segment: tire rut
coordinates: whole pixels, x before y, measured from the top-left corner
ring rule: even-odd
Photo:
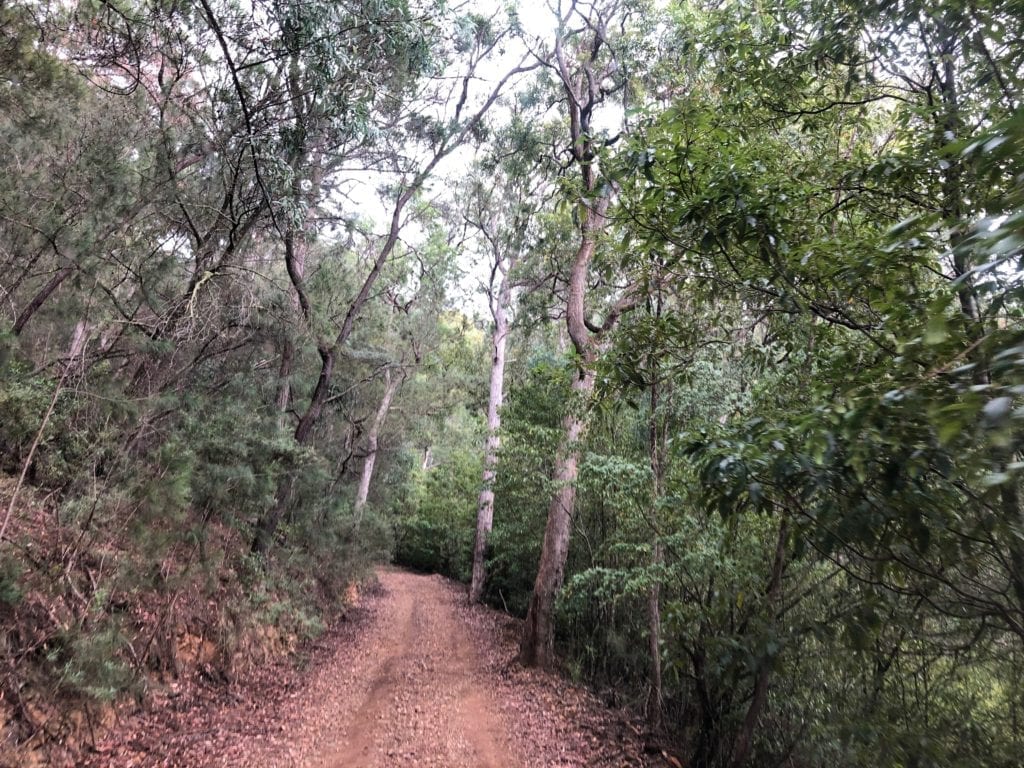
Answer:
[[[597,768],[665,766],[669,763],[645,754],[636,729],[623,714],[604,708],[591,693],[555,674],[522,668],[515,662],[518,621],[481,606],[468,606],[463,587],[437,576],[417,575],[392,568],[379,571],[380,584],[325,641],[324,652],[299,679],[282,679],[280,687],[265,684],[225,706],[190,709],[168,706],[123,723],[120,742],[105,742],[102,753],[86,763],[91,768],[235,768],[242,765],[264,768]]]
[[[373,661],[363,673],[369,684],[365,698],[343,726],[338,728],[339,744],[313,763],[320,768],[385,768],[412,765],[478,768],[500,768],[520,765],[510,754],[508,733],[494,714],[495,709],[481,683],[481,662],[471,640],[452,609],[448,595],[435,578],[386,570],[380,578],[388,594],[388,603],[374,627],[375,647],[366,650]]]

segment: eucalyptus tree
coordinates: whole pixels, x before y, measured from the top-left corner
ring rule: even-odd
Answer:
[[[481,490],[478,501],[469,600],[479,602],[484,590],[487,543],[493,524],[495,480],[501,439],[500,432],[501,409],[503,404],[507,341],[510,330],[517,265],[535,238],[535,219],[545,199],[550,196],[550,183],[547,157],[530,122],[533,115],[517,111],[510,123],[494,141],[488,157],[478,164],[465,199],[459,201],[465,223],[471,232],[488,271],[484,289],[491,318],[491,359],[487,409],[487,435],[484,447],[484,464]]]
[[[475,139],[487,114],[511,81],[534,66],[523,59],[480,93],[472,92],[480,67],[497,56],[505,38],[512,34],[512,28],[495,26],[498,22],[481,17],[463,18],[459,30],[470,29],[468,37],[456,35],[448,51],[455,59],[449,66],[461,70],[456,77],[439,76],[408,112],[399,114],[402,120],[394,135],[395,141],[386,155],[384,169],[394,174],[395,179],[389,190],[390,212],[386,233],[373,240],[373,253],[359,288],[349,302],[342,319],[327,332],[319,327],[315,312],[304,289],[304,280],[294,256],[288,261],[288,274],[297,296],[303,320],[313,333],[320,361],[320,371],[307,403],[299,413],[293,438],[299,446],[309,445],[329,394],[336,363],[378,278],[399,242],[408,205],[432,177],[440,164],[457,149]],[[258,520],[252,546],[254,552],[267,553],[282,515],[289,503],[295,479],[293,473],[286,473],[279,485],[274,505]],[[409,143],[411,150],[408,154],[398,152],[398,142]]]
[[[423,245],[404,254],[404,260],[417,265],[407,279],[390,287],[381,303],[386,314],[385,329],[372,337],[375,348],[379,348],[383,391],[366,433],[366,442],[353,508],[357,521],[366,507],[377,461],[382,429],[401,387],[411,378],[416,377],[427,360],[437,355],[443,336],[439,329],[455,269],[454,254],[458,230],[443,232],[436,222],[428,220],[430,230]],[[397,440],[403,445],[411,440],[403,429]],[[407,417],[414,422],[427,416],[415,411]]]
[[[617,137],[608,137],[597,123],[598,115],[612,104],[612,97],[626,90],[634,61],[630,56],[628,29],[630,21],[643,14],[640,8],[615,2],[607,4],[569,4],[558,20],[558,27],[549,66],[561,95],[567,123],[567,167],[579,176],[571,188],[578,244],[570,263],[565,292],[566,329],[576,357],[571,389],[575,400],[562,422],[562,437],[552,473],[554,489],[550,502],[540,560],[520,645],[520,659],[527,665],[549,666],[554,663],[554,613],[556,596],[562,584],[569,544],[580,457],[580,442],[587,428],[586,401],[594,389],[596,373],[594,365],[607,338],[622,313],[634,307],[639,298],[632,286],[621,289],[602,309],[603,318],[595,322],[587,305],[593,280],[592,267],[602,236],[609,224],[608,211],[616,192],[616,183],[601,172],[601,157]]]

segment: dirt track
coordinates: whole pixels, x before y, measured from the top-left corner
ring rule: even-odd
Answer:
[[[464,587],[441,578],[388,569],[380,571],[380,589],[363,596],[349,619],[327,638],[305,672],[277,686],[236,690],[229,700],[154,711],[125,726],[88,765],[109,768],[154,766],[296,768],[532,768],[573,766],[610,767],[667,765],[644,753],[636,729],[620,713],[607,709],[589,693],[558,675],[520,668],[515,659],[519,622],[487,608],[467,605]]]
[[[364,650],[346,682],[352,689],[368,691],[355,709],[342,702],[345,714],[338,713],[341,726],[334,733],[338,747],[325,747],[321,756],[314,756],[310,763],[324,767],[409,765],[494,768],[519,764],[510,753],[511,741],[484,687],[481,662],[466,630],[454,615],[453,607],[436,579],[394,571],[380,575],[389,596],[371,630],[361,640]]]

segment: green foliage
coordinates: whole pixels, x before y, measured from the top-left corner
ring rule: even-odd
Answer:
[[[414,485],[414,507],[399,514],[395,522],[395,562],[420,570],[437,572],[465,582],[470,576],[473,535],[482,464],[475,446],[465,445],[447,455],[442,463],[416,473],[409,481]],[[473,438],[478,438],[479,432],[474,431]]]
[[[1020,7],[1007,1],[869,4],[830,0],[674,5],[665,14],[643,3],[618,4],[618,67],[593,88],[622,101],[623,134],[592,123],[594,188],[616,192],[593,262],[585,318],[600,327],[614,303],[630,309],[594,348],[595,396],[577,402],[568,386],[578,364],[559,312],[585,203],[564,171],[563,127],[543,116],[553,97],[552,67],[464,135],[482,69],[461,97],[452,70],[505,47],[519,19],[429,3],[205,3],[0,6],[0,264],[5,312],[0,338],[0,466],[17,477],[40,434],[0,555],[0,609],[12,628],[1,652],[15,692],[39,669],[65,693],[110,701],[155,674],[174,674],[177,633],[209,628],[224,650],[262,623],[293,639],[321,633],[345,587],[384,559],[466,580],[481,482],[488,337],[449,296],[454,279],[490,278],[473,258],[514,258],[515,307],[485,599],[520,616],[527,610],[552,493],[551,474],[568,411],[587,416],[564,587],[557,603],[558,647],[570,672],[640,709],[650,682],[651,595],[660,599],[663,727],[691,765],[1010,766],[1020,763],[1024,641],[1024,183]],[[380,190],[404,226],[390,251],[379,251],[382,226],[352,206],[352,171],[402,170]],[[473,173],[429,191],[417,168],[458,136],[487,145]],[[390,413],[370,446],[385,370],[403,379]],[[369,451],[377,466],[366,508],[351,503]],[[251,555],[253,530],[274,513],[267,552]],[[296,424],[312,402],[309,432],[298,438]],[[750,755],[736,753],[752,723]],[[468,244],[467,222],[483,234]]]
[[[107,622],[89,632],[72,632],[58,639],[58,646],[49,653],[50,660],[59,670],[58,684],[72,693],[107,702],[112,701],[120,694],[132,688],[137,680],[135,671],[126,660],[126,638],[115,622]]]
[[[0,389],[0,421],[4,426],[0,450],[8,467],[12,469],[26,453],[39,428],[42,417],[49,403],[52,392],[46,393],[51,383],[42,377],[32,377],[21,364],[4,365]]]
[[[569,368],[547,354],[541,353],[531,360],[523,378],[511,391],[502,413],[502,441],[495,484],[495,518],[487,556],[488,579],[485,585],[485,599],[518,615],[524,615],[533,585],[551,490],[550,473],[560,434],[559,427],[561,416],[569,395]]]
[[[237,397],[212,402],[202,401],[183,427],[188,444],[196,457],[190,480],[190,492],[193,506],[206,515],[238,526],[269,505],[281,470],[301,461],[293,445],[279,435],[276,420],[266,412],[253,411],[245,405],[245,391],[239,391]]]
[[[699,694],[684,714],[696,763],[728,764],[731,739],[744,714],[736,697],[767,664],[773,684],[754,754],[765,765],[785,754],[831,764],[1003,764],[1016,738],[1007,724],[1015,705],[1001,698],[995,719],[973,716],[991,689],[990,647],[1010,666],[1018,662],[1021,570],[1016,358],[1020,321],[1015,233],[1001,228],[1015,215],[1013,164],[986,159],[1015,135],[1009,123],[973,138],[968,127],[980,112],[1003,120],[1008,103],[990,87],[997,73],[1017,72],[1005,46],[986,50],[969,30],[983,18],[1017,26],[1001,3],[971,11],[910,5],[859,7],[827,2],[809,6],[778,4],[765,12],[727,4],[679,29],[686,46],[717,68],[699,73],[667,109],[648,114],[634,144],[620,155],[623,207],[635,223],[623,237],[627,256],[647,261],[652,280],[667,267],[689,313],[706,321],[639,326],[609,372],[609,389],[642,390],[648,355],[666,354],[689,367],[692,348],[715,339],[713,322],[732,327],[741,376],[734,407],[683,422],[674,458],[681,471],[671,489],[690,508],[666,538],[665,662]],[[784,622],[767,599],[772,527],[787,525]],[[792,722],[814,722],[808,737],[784,743]],[[816,680],[827,680],[828,694],[815,695]],[[989,209],[1005,213],[1006,221],[987,218]],[[675,378],[692,393],[699,382]],[[926,685],[930,697],[905,695]],[[913,73],[930,70],[924,84]]]
[[[12,559],[6,559],[0,566],[0,604],[10,607],[17,605],[23,597],[23,581],[24,577],[21,564]]]

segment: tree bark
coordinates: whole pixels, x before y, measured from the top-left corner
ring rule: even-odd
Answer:
[[[390,369],[384,371],[385,391],[367,435],[367,450],[362,469],[354,506],[356,521],[360,520],[368,499],[369,490],[375,466],[379,443],[379,434],[390,409],[395,395],[403,379],[401,375],[393,376]]]
[[[562,423],[562,435],[552,474],[555,491],[550,503],[538,570],[530,600],[520,645],[520,661],[527,666],[551,667],[555,663],[553,618],[555,598],[563,582],[571,529],[571,518],[575,501],[581,440],[587,428],[586,402],[594,388],[596,374],[593,365],[597,355],[598,339],[591,337],[586,325],[585,310],[585,295],[590,264],[596,249],[597,235],[603,225],[608,199],[603,197],[595,207],[586,207],[581,227],[582,237],[570,275],[566,319],[567,330],[579,357],[577,371],[572,382],[572,401]]]
[[[527,666],[551,667],[554,663],[554,606],[557,593],[562,586],[568,552],[582,438],[587,428],[586,402],[593,391],[596,377],[594,369],[602,338],[614,325],[625,305],[616,305],[599,327],[589,324],[585,305],[590,267],[601,235],[614,186],[599,179],[597,164],[598,149],[591,131],[592,111],[603,102],[607,92],[599,85],[619,71],[614,59],[595,72],[596,58],[606,43],[607,21],[595,7],[594,18],[585,20],[593,35],[584,60],[577,62],[575,71],[570,71],[561,36],[555,38],[555,57],[568,112],[572,159],[579,169],[582,192],[578,209],[580,241],[569,275],[566,303],[566,329],[577,355],[577,371],[572,383],[573,400],[562,424],[563,433],[553,470],[555,491],[550,503],[539,565],[520,644],[520,661]]]
[[[73,333],[69,349],[67,364],[68,367],[78,367],[80,371],[84,370],[85,349],[88,342],[91,329],[89,322],[83,318],[76,323]]]
[[[75,264],[69,264],[60,269],[35,295],[18,315],[13,326],[12,330],[15,335],[20,335],[28,322],[58,288],[75,270]]]
[[[295,475],[291,472],[286,472],[279,483],[275,497],[274,504],[257,525],[251,549],[254,554],[265,555],[269,550],[278,527],[291,499],[295,482]]]
[[[572,384],[574,402],[562,422],[563,437],[556,457],[553,478],[556,488],[549,507],[538,572],[529,605],[520,646],[520,660],[524,665],[551,668],[555,663],[554,640],[554,607],[557,594],[563,583],[570,539],[572,514],[575,501],[581,441],[586,432],[587,420],[583,410],[586,398],[592,393],[596,377],[593,368],[589,366],[577,372]]]
[[[291,400],[291,378],[294,366],[295,352],[294,342],[287,335],[287,330],[282,342],[281,359],[278,374],[278,385],[275,403],[279,416],[279,425],[283,429],[286,423],[285,419]]]
[[[646,711],[648,723],[652,730],[658,730],[662,724],[662,708],[663,692],[660,647],[661,626],[660,609],[660,594],[661,584],[658,576],[663,560],[663,548],[660,540],[659,509],[663,493],[664,463],[664,431],[659,414],[660,383],[657,356],[656,352],[652,357],[651,366],[649,440],[650,463],[652,472],[651,551],[650,564],[655,573],[648,590],[648,641],[649,663],[649,687]],[[660,317],[661,307],[660,292],[656,304],[656,312]]]
[[[764,658],[757,672],[752,698],[740,729],[734,742],[730,762],[730,768],[740,768],[748,759],[752,750],[754,731],[766,704],[772,664],[771,658]],[[776,612],[782,589],[782,581],[785,568],[785,552],[788,533],[788,525],[785,518],[780,522],[771,575],[765,594],[765,598],[773,617],[773,622],[777,620]]]
[[[470,602],[480,602],[486,577],[485,558],[487,543],[493,524],[494,500],[494,488],[500,443],[500,410],[503,404],[504,376],[508,330],[507,310],[511,297],[511,284],[507,271],[501,282],[499,293],[493,302],[494,324],[492,339],[493,354],[492,359],[487,417],[488,433],[486,437],[482,486],[478,502],[477,524],[473,552],[472,574],[469,595]]]
[[[648,591],[648,622],[649,636],[648,641],[649,663],[649,687],[647,703],[647,721],[652,730],[656,731],[661,728],[663,710],[662,706],[663,696],[662,670],[660,652],[661,623],[660,612],[660,594],[661,584],[659,580],[653,580]],[[663,561],[663,550],[660,542],[655,540],[652,546],[651,564],[656,568],[660,567]]]
[[[304,294],[299,290],[305,279],[306,265],[310,239],[313,235],[312,228],[306,219],[299,232],[289,231],[285,238],[285,255],[288,272],[293,282],[293,290],[291,294],[291,303],[293,312],[302,314],[308,321],[309,305],[303,303]],[[291,385],[296,353],[296,346],[286,325],[283,330],[281,361],[279,368],[276,401],[280,425],[284,429],[286,416],[291,400]],[[297,194],[301,194],[301,187],[296,181],[295,188]]]

